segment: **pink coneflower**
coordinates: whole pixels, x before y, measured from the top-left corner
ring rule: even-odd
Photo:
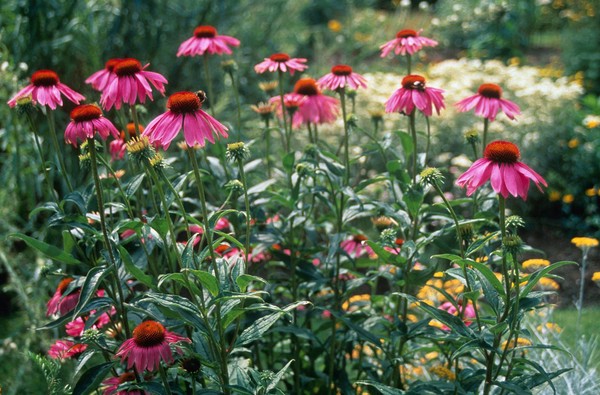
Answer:
[[[316,124],[329,123],[335,121],[339,112],[339,101],[332,97],[323,95],[319,89],[315,80],[311,78],[304,78],[297,81],[294,87],[294,93],[305,97],[305,99],[300,105],[294,114],[292,124],[293,127],[298,127],[303,124],[312,123]]]
[[[58,312],[62,316],[74,309],[79,301],[80,289],[78,288],[66,295],[64,295],[69,285],[74,279],[70,277],[67,277],[60,281],[54,294],[47,304],[47,311],[46,315],[50,316]]]
[[[111,157],[111,161],[123,159],[126,151],[125,133],[121,132],[120,138],[117,138],[110,142],[109,146],[109,150]]]
[[[92,88],[101,92],[105,89],[115,76],[113,72],[115,65],[123,59],[119,58],[114,58],[108,60],[105,64],[104,68],[94,73],[89,77],[85,81],[85,83],[90,84]]]
[[[170,363],[174,362],[170,344],[183,341],[188,342],[192,342],[187,338],[166,330],[163,325],[155,321],[145,321],[138,325],[133,331],[133,337],[125,341],[121,346],[116,354],[122,358],[122,362],[127,361],[127,368],[130,369],[135,366],[136,370],[141,371],[146,369],[150,371],[158,369],[161,360]]]
[[[54,71],[48,70],[38,70],[32,74],[30,81],[31,83],[16,94],[13,98],[8,101],[9,106],[13,107],[17,104],[17,100],[29,96],[34,104],[47,105],[53,110],[58,106],[63,106],[61,94],[72,102],[76,104],[85,99],[85,97],[60,82],[58,75]]]
[[[475,161],[467,171],[458,178],[456,182],[459,186],[467,188],[467,197],[476,192],[474,191],[490,179],[494,191],[507,198],[509,194],[526,200],[529,187],[529,181],[532,180],[541,192],[540,184],[547,186],[546,181],[538,174],[526,165],[519,162],[520,152],[517,146],[511,142],[503,141],[494,141],[487,145],[484,151],[484,157]]]
[[[85,329],[86,323],[89,319],[97,311],[93,310],[89,312],[91,316],[84,319],[83,317],[78,317],[74,320],[70,322],[65,325],[65,331],[69,336],[78,337],[82,335]],[[97,329],[101,328],[110,322],[110,318],[109,313],[113,316],[116,312],[116,310],[113,306],[110,312],[101,314],[90,327],[92,329]]]
[[[367,88],[366,79],[361,75],[353,72],[352,68],[347,65],[336,65],[331,68],[331,72],[318,80],[317,83],[321,88],[328,89],[334,91],[340,88],[345,88],[346,86],[352,89]]]
[[[260,74],[266,72],[266,71],[273,72],[277,71],[286,72],[289,70],[291,76],[296,71],[303,71],[309,67],[303,63],[307,63],[307,59],[303,58],[292,58],[288,55],[284,53],[277,53],[270,56],[269,58],[265,58],[264,61],[254,66],[255,72]]]
[[[398,112],[402,112],[408,115],[412,113],[415,107],[421,111],[427,116],[431,116],[433,106],[439,115],[441,109],[446,107],[443,102],[443,90],[436,88],[426,87],[426,83],[425,78],[419,75],[406,75],[402,81],[402,87],[394,92],[385,104],[385,109],[387,113]]]
[[[396,38],[380,46],[382,58],[387,56],[392,50],[397,55],[403,55],[407,54],[412,55],[424,47],[434,47],[438,45],[438,42],[430,38],[419,36],[420,32],[410,29],[405,29],[400,31],[396,34]]]
[[[71,121],[68,125],[65,131],[65,141],[77,147],[79,140],[85,140],[89,138],[94,138],[95,133],[98,133],[103,140],[106,140],[109,134],[116,138],[119,137],[119,133],[113,124],[103,116],[101,109],[95,105],[89,104],[76,106],[70,113]]]
[[[180,45],[177,53],[177,57],[184,56],[189,56],[202,55],[206,53],[211,54],[230,54],[233,52],[228,46],[234,46],[236,47],[240,45],[240,41],[234,37],[222,35],[217,35],[217,30],[212,26],[205,25],[196,27],[191,38],[185,41]]]
[[[114,76],[104,89],[100,101],[103,108],[109,111],[114,105],[116,109],[120,109],[122,103],[133,105],[138,101],[143,104],[148,96],[153,101],[151,84],[163,95],[165,90],[164,84],[168,83],[164,76],[158,73],[144,70],[150,65],[147,63],[144,67],[137,59],[127,58],[116,63],[113,68]]]
[[[306,97],[302,95],[294,93],[288,93],[284,95],[284,106],[287,112],[292,114],[296,112],[301,105],[306,101]],[[276,110],[277,116],[281,118],[283,116],[282,112],[281,103],[281,96],[276,96],[269,99],[269,103],[273,105]]]
[[[510,120],[515,120],[515,116],[520,114],[520,109],[518,105],[510,101],[501,98],[502,96],[502,88],[495,84],[488,83],[480,85],[477,94],[464,99],[455,104],[460,112],[465,112],[475,108],[475,114],[494,121],[499,111],[504,112]]]
[[[48,351],[48,355],[54,359],[60,359],[62,360],[70,358],[76,358],[87,349],[87,344],[77,344],[69,340],[58,340],[54,343],[53,343]]]
[[[126,372],[116,377],[112,377],[107,379],[102,382],[102,385],[106,387],[103,391],[103,395],[143,395],[147,393],[142,390],[136,390],[118,391],[118,387],[122,384],[128,382],[134,382],[136,379],[134,372]]]
[[[157,117],[149,123],[143,133],[153,145],[157,144],[161,146],[166,150],[179,131],[183,129],[185,140],[189,147],[194,147],[197,143],[200,147],[205,145],[205,140],[209,140],[214,145],[215,141],[213,134],[227,138],[228,136],[226,127],[201,109],[203,103],[198,96],[192,92],[183,91],[172,94],[168,100],[167,107],[168,111]]]
[[[470,326],[473,322],[473,320],[476,316],[474,307],[470,301],[465,308],[462,304],[458,304],[460,311],[451,302],[447,301],[442,304],[438,308],[447,312],[455,316],[462,315],[462,319],[466,326]],[[443,330],[448,331],[451,329],[442,323],[441,328]]]
[[[229,220],[224,217],[220,217],[217,221],[214,228],[216,231],[227,232],[231,232],[231,224]],[[200,236],[204,235],[204,230],[203,226],[194,224],[189,226],[189,233]],[[193,246],[196,246],[200,241],[202,237],[196,237],[193,242]],[[184,244],[188,242],[186,241]]]
[[[367,237],[361,234],[353,235],[350,239],[345,240],[340,243],[340,247],[352,258],[356,258],[360,257],[364,255],[369,255],[373,254],[372,248],[365,243]]]

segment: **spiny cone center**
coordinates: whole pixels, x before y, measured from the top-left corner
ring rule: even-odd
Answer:
[[[367,240],[367,237],[363,235],[360,234],[358,235],[353,236],[353,241],[357,242],[358,243],[362,243],[362,242]]]
[[[409,29],[404,29],[400,31],[396,34],[397,39],[398,38],[402,38],[415,37],[417,36],[417,32],[415,30]]]
[[[128,135],[131,136],[135,136],[139,133],[136,133],[135,123],[130,123],[132,122],[128,123],[126,127]],[[145,129],[143,125],[138,125],[138,129],[140,133],[144,131],[144,129]]]
[[[39,70],[34,73],[31,77],[31,82],[35,87],[44,86],[53,86],[59,84],[59,78],[57,74],[53,71],[49,70]]]
[[[511,142],[498,140],[500,141],[494,141],[487,145],[484,152],[484,157],[496,163],[513,164],[519,160],[520,156],[520,152],[517,146]]]
[[[82,122],[89,121],[100,118],[102,116],[102,112],[100,108],[95,105],[91,104],[86,104],[84,105],[80,105],[76,107],[71,111],[70,116],[73,121],[78,122]]]
[[[203,26],[198,26],[194,31],[194,36],[198,38],[214,38],[217,34],[217,30],[212,26],[205,25]]]
[[[200,109],[202,104],[200,99],[195,93],[187,91],[173,93],[169,98],[167,104],[167,108],[171,111],[178,114],[187,113],[192,113]]]
[[[60,281],[60,282],[57,287],[57,289],[61,295],[65,292],[68,286],[73,280],[73,278],[67,277]]]
[[[294,91],[295,93],[307,96],[312,96],[316,95],[320,93],[315,80],[311,78],[304,78],[297,81],[294,87]]]
[[[145,321],[138,325],[133,331],[133,337],[135,344],[141,347],[150,347],[155,346],[160,344],[164,341],[166,332],[164,326],[158,322],[152,321]]]
[[[114,59],[109,59],[105,64],[105,69],[110,72],[113,72],[116,65],[117,64],[123,60],[124,59],[118,58],[112,58]]]
[[[128,59],[124,59],[116,63],[113,70],[116,75],[120,76],[131,76],[136,74],[142,71],[142,65],[137,59],[129,58]]]
[[[424,89],[425,87],[425,78],[419,75],[406,75],[402,80],[402,84],[403,88],[408,89]]]
[[[350,66],[346,65],[337,65],[332,67],[331,71],[334,75],[339,76],[348,76],[353,73],[352,72],[352,68]]]
[[[126,382],[134,381],[136,378],[135,379],[135,374],[132,372],[128,372],[121,374],[118,378],[119,385],[120,384]]]
[[[496,84],[486,83],[487,84],[483,84],[479,87],[478,92],[481,96],[483,96],[487,98],[491,98],[500,99],[502,95],[502,88]]]
[[[284,53],[276,53],[270,56],[270,60],[282,63],[290,60],[290,56]]]

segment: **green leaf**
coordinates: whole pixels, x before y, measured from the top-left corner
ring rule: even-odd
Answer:
[[[267,394],[270,390],[274,389],[283,377],[283,376],[291,364],[295,360],[290,360],[273,378],[267,387],[266,387],[265,391]]]
[[[114,362],[108,362],[92,367],[84,372],[76,384],[73,390],[73,395],[86,395],[91,393],[96,390],[103,379],[113,366]]]
[[[547,267],[534,273],[527,278],[528,283],[523,289],[521,294],[521,298],[527,297],[527,295],[539,281],[549,273],[554,270],[561,267],[568,265],[577,265],[577,263],[573,261],[560,261],[555,263],[554,263]]]
[[[373,388],[377,389],[382,395],[403,395],[406,393],[405,392],[399,389],[388,386],[377,382],[369,381],[359,381],[355,383],[358,385],[374,387]]]
[[[201,270],[187,269],[191,273],[199,280],[203,287],[205,287],[211,294],[214,297],[218,296],[219,292],[219,284],[217,278],[212,274],[206,271]]]
[[[155,285],[152,277],[148,275],[142,270],[135,265],[131,257],[127,251],[122,245],[118,247],[121,259],[128,273],[132,275],[136,280],[154,290],[158,290],[157,286]]]
[[[424,195],[422,189],[417,187],[410,187],[407,192],[403,196],[403,200],[405,203],[408,211],[412,218],[415,218],[418,214],[420,209],[423,202]]]
[[[178,318],[191,325],[198,330],[205,332],[206,328],[200,318],[201,314],[196,306],[186,298],[180,296],[167,294],[150,292],[145,295],[145,297],[138,301],[137,304],[150,303],[154,305],[160,309],[164,315],[170,318]]]
[[[8,237],[13,237],[19,239],[23,241],[31,247],[37,250],[48,257],[54,260],[68,264],[82,264],[82,262],[75,258],[71,255],[64,251],[56,247],[46,243],[20,233],[11,233]]]
[[[288,174],[292,172],[294,166],[295,158],[295,152],[291,152],[286,154],[283,158],[282,162],[284,170],[288,173]]]
[[[275,179],[269,179],[267,180],[259,183],[251,187],[247,190],[248,195],[256,194],[264,192],[269,187],[277,182]]]
[[[263,337],[264,333],[279,320],[280,317],[286,313],[283,311],[279,311],[267,315],[258,319],[251,325],[243,331],[236,341],[236,347],[238,347],[250,343]]]
[[[139,188],[142,183],[146,173],[142,173],[132,178],[126,186],[125,185],[124,191],[127,197],[130,198],[134,195]]]
[[[404,153],[407,157],[413,152],[414,148],[414,146],[412,136],[405,132],[398,130],[399,131],[395,131],[395,135],[400,139],[401,144],[403,148]]]
[[[82,286],[78,303],[73,313],[72,317],[77,317],[82,311],[90,300],[95,294],[102,280],[109,274],[113,271],[113,266],[97,266],[90,269],[87,274],[85,278],[83,286]]]
[[[235,280],[241,292],[246,292],[247,285],[254,281],[260,282],[267,285],[267,281],[263,278],[247,274],[243,274],[239,276]]]

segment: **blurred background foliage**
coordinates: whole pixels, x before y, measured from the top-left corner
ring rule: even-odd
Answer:
[[[178,45],[190,36],[197,25],[206,24],[215,26],[219,33],[239,38],[242,44],[231,57],[209,58],[215,92],[225,92],[231,83],[221,68],[221,61],[232,58],[237,62],[240,93],[245,106],[267,99],[257,86],[268,77],[255,74],[252,66],[274,52],[286,52],[294,56],[310,58],[309,76],[320,77],[335,63],[350,63],[358,73],[389,72],[402,73],[396,60],[380,60],[378,47],[404,28],[424,29],[424,35],[440,41],[440,47],[423,53],[417,62],[435,64],[449,58],[496,59],[506,66],[525,65],[535,66],[542,70],[536,84],[545,78],[552,82],[564,77],[583,86],[585,93],[581,100],[569,98],[557,104],[556,122],[547,119],[527,151],[527,162],[547,178],[552,188],[534,204],[527,204],[541,225],[554,224],[570,236],[575,233],[600,236],[600,214],[598,208],[598,192],[600,188],[600,59],[600,0],[439,0],[435,1],[395,0],[239,0],[235,1],[143,0],[3,0],[0,4],[0,96],[6,102],[28,79],[33,70],[49,68],[56,70],[65,83],[90,98],[99,98],[83,81],[112,57],[136,57],[169,79],[168,92],[202,89],[207,85],[200,58],[176,58]],[[35,378],[42,373],[25,360],[23,346],[42,354],[50,342],[43,334],[32,330],[43,315],[39,301],[47,298],[49,288],[37,268],[36,258],[20,244],[3,236],[18,229],[25,233],[36,233],[43,228],[43,218],[27,214],[36,206],[42,182],[35,166],[28,166],[28,158],[35,157],[29,129],[16,112],[3,105],[0,109],[0,215],[0,304],[4,309],[0,315],[11,314],[10,325],[0,320],[0,383],[4,394],[42,393]],[[236,111],[232,95],[224,94],[216,98],[220,112]],[[146,105],[150,114],[159,113],[166,101],[158,99]],[[437,137],[440,145],[462,141],[443,135]],[[67,104],[59,113],[59,124],[66,121],[70,108]],[[461,133],[459,122],[445,127],[456,132]],[[510,97],[523,107],[527,105],[523,97]],[[246,121],[256,118],[249,110],[242,114]],[[507,76],[519,84],[519,73]],[[10,265],[13,260],[27,264]],[[528,130],[534,132],[535,125],[528,125]],[[28,330],[18,323],[27,322]]]

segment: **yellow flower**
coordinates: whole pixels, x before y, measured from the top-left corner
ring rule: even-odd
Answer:
[[[338,33],[339,32],[342,30],[342,24],[338,20],[332,19],[333,20],[329,20],[327,25],[329,29],[330,30],[334,33]]]
[[[563,203],[567,204],[571,204],[574,200],[574,196],[571,194],[565,194],[562,199]]]
[[[354,295],[350,297],[347,301],[343,303],[342,308],[343,310],[348,311],[356,311],[359,307],[359,306],[364,304],[364,302],[369,302],[370,300],[370,295],[368,294],[361,294],[359,295]]]
[[[600,282],[600,272],[594,272],[592,277],[592,281],[596,282]]]
[[[508,345],[508,349],[512,349],[516,347],[523,347],[532,345],[532,342],[528,339],[519,337],[515,343],[515,339],[511,339],[510,344],[506,341],[505,340],[502,344],[502,349],[506,349]]]
[[[536,287],[541,290],[544,291],[557,291],[560,287],[560,285],[554,280],[546,277],[542,277],[544,278],[541,278]]]
[[[572,138],[574,139],[569,140],[568,145],[568,147],[572,149],[577,148],[579,144],[579,140],[576,138]]]
[[[453,381],[456,379],[456,375],[449,369],[446,367],[441,365],[437,365],[429,369],[430,372],[438,376],[442,379],[448,380],[449,381]]]
[[[538,331],[544,333],[553,332],[557,333],[561,333],[562,329],[557,324],[549,322],[546,322],[548,323],[538,325],[537,328]]]
[[[598,191],[594,188],[588,188],[585,192],[586,196],[591,197],[592,197],[596,196],[597,192]]]
[[[559,201],[561,198],[561,193],[557,191],[554,190],[549,192],[548,197],[549,201],[554,202]]]
[[[589,115],[584,118],[583,122],[584,126],[590,129],[600,126],[600,116],[594,115]]]
[[[571,241],[576,247],[581,248],[588,248],[595,247],[599,245],[599,243],[598,239],[589,237],[574,237]]]
[[[550,265],[550,261],[545,259],[535,258],[533,259],[529,259],[523,262],[522,264],[523,270],[533,272],[544,268]]]

